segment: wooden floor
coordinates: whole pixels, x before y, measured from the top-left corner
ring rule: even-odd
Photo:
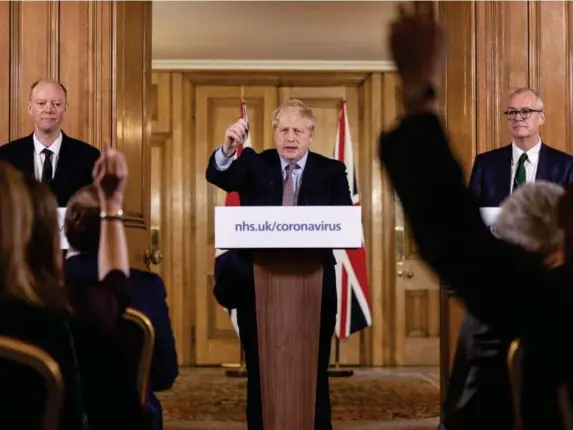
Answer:
[[[333,422],[334,430],[436,430],[439,423],[439,417],[424,420],[402,421],[397,420],[385,422],[359,421],[345,421]],[[439,369],[432,367],[410,367],[406,368],[384,368],[362,369],[358,370],[362,374],[366,374],[370,373],[378,375],[388,375],[415,374],[427,380],[439,389],[440,380],[439,375]],[[246,430],[246,424],[235,422],[203,422],[196,421],[192,422],[164,422],[164,430]]]

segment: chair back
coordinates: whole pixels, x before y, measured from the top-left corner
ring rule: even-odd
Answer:
[[[116,329],[116,335],[122,339],[122,346],[126,360],[130,363],[129,372],[134,372],[128,375],[130,381],[135,385],[139,398],[142,407],[145,407],[148,399],[148,388],[151,363],[155,338],[154,328],[149,318],[143,313],[132,308],[127,308],[119,322]]]
[[[520,341],[516,339],[511,343],[508,354],[508,368],[514,407],[515,422],[517,430],[522,428],[521,411],[520,407],[521,403],[521,392],[523,384],[523,371],[522,366],[523,352],[523,348],[520,343]]]
[[[0,409],[0,426],[8,428],[20,428],[30,430],[59,430],[59,425],[64,393],[64,382],[59,366],[46,352],[31,344],[10,337],[0,336],[0,396],[3,400]]]
[[[561,417],[562,422],[564,430],[573,430],[573,398],[571,395],[568,384],[564,383],[557,388],[557,398],[558,406]]]

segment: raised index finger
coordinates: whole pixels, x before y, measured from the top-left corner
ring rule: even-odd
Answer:
[[[418,18],[422,18],[426,20],[434,21],[436,14],[435,10],[436,2],[432,1],[414,1],[414,13]]]

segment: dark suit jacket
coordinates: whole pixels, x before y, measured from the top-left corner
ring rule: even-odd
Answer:
[[[170,389],[178,375],[178,369],[177,354],[166,299],[166,289],[159,275],[131,268],[127,292],[127,305],[140,311],[150,318],[155,330],[155,341],[150,374],[150,412],[155,413],[157,420],[161,419],[161,405],[152,392]],[[69,284],[79,286],[88,285],[98,279],[97,255],[81,254],[67,259],[65,263],[65,271]]]
[[[480,207],[499,207],[505,198],[509,196],[512,182],[511,173],[512,144],[480,154],[475,159],[470,179],[469,188],[477,199]],[[539,154],[539,161],[536,173],[536,180],[546,180],[564,186],[573,182],[573,156],[553,148],[542,143]]]
[[[91,184],[93,180],[92,175],[93,167],[101,152],[96,148],[86,143],[70,137],[62,132],[62,142],[54,178],[50,185],[57,199],[59,207],[65,207],[71,196],[82,187]],[[34,175],[34,149],[33,134],[0,146],[0,160],[7,161],[20,171]]]
[[[573,269],[568,266],[549,272],[540,257],[496,239],[482,222],[477,201],[465,185],[462,171],[450,150],[439,119],[433,114],[406,116],[394,131],[381,135],[381,159],[397,192],[418,245],[419,253],[447,285],[454,289],[470,312],[482,321],[492,326],[503,336],[510,338],[520,337],[528,346],[530,353],[524,353],[524,382],[522,415],[525,430],[545,428],[558,429],[563,428],[555,411],[554,403],[557,381],[565,382],[571,387],[571,374],[569,370],[573,352],[560,338],[573,329],[573,293],[571,287],[573,280]]]

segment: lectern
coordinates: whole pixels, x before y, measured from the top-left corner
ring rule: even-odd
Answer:
[[[355,206],[332,207],[312,206],[284,207],[271,206],[267,207],[215,207],[215,248],[220,249],[251,249],[253,253],[259,357],[264,430],[314,429],[323,266],[331,249],[343,249],[360,248],[362,243],[361,207]]]

